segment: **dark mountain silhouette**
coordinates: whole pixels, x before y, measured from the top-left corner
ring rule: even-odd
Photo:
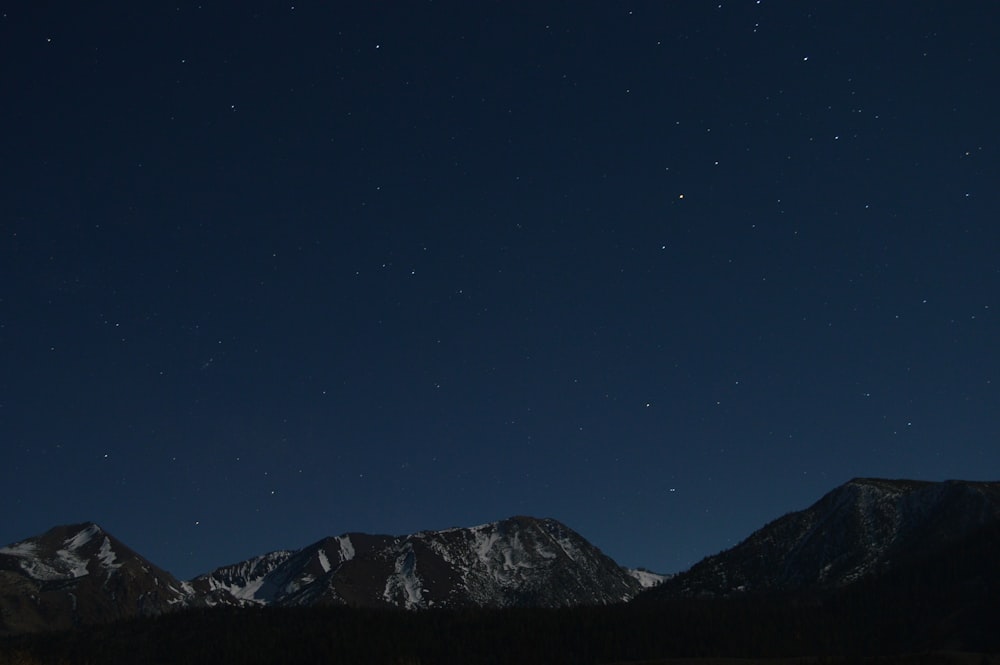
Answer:
[[[722,597],[748,593],[757,594],[828,591],[843,588],[855,582],[909,566],[954,548],[961,548],[965,540],[1000,521],[1000,483],[955,481],[931,482],[858,478],[836,488],[807,509],[785,515],[763,527],[731,549],[709,557],[646,593],[649,598]]]

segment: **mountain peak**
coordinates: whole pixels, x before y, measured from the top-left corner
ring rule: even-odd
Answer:
[[[76,525],[70,525],[63,528],[66,531],[71,532],[75,531],[75,534],[64,540],[64,544],[68,550],[74,551],[79,549],[95,538],[106,535],[102,528],[97,524],[93,522],[86,522]]]
[[[788,514],[768,524],[731,549],[705,559],[663,584],[654,594],[666,596],[722,596],[745,592],[778,592],[840,588],[862,578],[878,574],[899,563],[938,552],[984,527],[1000,523],[1000,482],[890,480],[874,478],[856,478],[832,490],[807,509]]]
[[[156,614],[184,604],[186,595],[180,582],[124,545],[93,522],[56,526],[40,535],[0,548],[0,579],[4,593],[0,597],[0,632],[18,632],[43,628],[53,629],[106,621],[141,614]]]
[[[571,529],[554,519],[520,515],[471,527],[460,527],[396,536],[353,533],[324,539],[263,566],[257,558],[228,566],[192,580],[191,586],[197,593],[208,593],[209,604],[275,604],[279,605],[344,604],[378,607],[395,606],[411,609],[435,607],[536,605],[555,606],[620,602],[639,592],[642,583]]]

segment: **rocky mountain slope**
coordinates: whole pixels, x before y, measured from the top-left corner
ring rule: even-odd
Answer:
[[[549,607],[629,601],[642,587],[639,580],[569,528],[554,520],[517,517],[475,527],[422,532],[399,537],[350,534],[324,539],[297,552],[280,552],[218,569],[191,581],[192,589],[211,603],[305,605],[318,603],[418,608],[475,606],[496,607],[531,605]]]
[[[58,527],[42,535],[0,549],[0,632],[12,633],[43,628],[61,628],[189,607],[265,605],[302,606],[321,604],[418,609],[437,607],[568,606],[625,602],[661,578],[653,573],[625,570],[574,531],[554,520],[518,517],[475,527],[422,532],[405,536],[350,534],[326,538],[297,551],[277,551],[221,568],[183,583],[135,553],[93,523]]]
[[[731,549],[705,559],[648,593],[648,598],[717,597],[748,593],[774,593],[832,590],[927,559],[1000,522],[1000,482],[929,482],[859,478],[834,489],[806,510],[790,513],[768,524]]]
[[[325,538],[299,550],[274,552],[223,567],[184,583],[161,570],[92,523],[58,527],[38,536],[0,549],[0,633],[60,628],[203,606],[298,606],[337,605],[374,608],[555,607],[616,604],[637,597],[645,601],[692,598],[765,597],[781,600],[836,593],[843,602],[859,593],[891,605],[949,602],[955,611],[983,615],[984,593],[1000,588],[1000,564],[993,555],[1000,530],[1000,483],[952,481],[939,483],[861,478],[834,489],[809,508],[785,515],[760,529],[732,549],[704,559],[689,570],[669,578],[642,571],[625,570],[574,531],[554,520],[518,517],[478,526],[395,536],[354,533]]]
[[[93,523],[55,527],[41,535],[0,549],[0,632],[20,632],[42,628],[67,628],[84,623],[104,622],[126,617],[161,613],[188,604],[191,595],[183,584],[171,575],[152,564]]]

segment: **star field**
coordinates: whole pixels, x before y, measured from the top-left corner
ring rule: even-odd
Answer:
[[[561,519],[624,565],[676,573],[854,476],[996,479],[1000,463],[1000,230],[997,9],[992,3],[746,2],[716,3],[176,3],[168,5],[49,7],[17,2],[0,11],[0,164],[0,422],[3,544],[60,524],[91,519],[183,579],[253,555],[349,531],[408,533],[528,514]]]

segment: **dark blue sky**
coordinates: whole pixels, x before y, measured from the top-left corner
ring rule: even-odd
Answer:
[[[161,566],[184,578],[271,549],[298,547],[346,531],[408,533],[527,514],[559,518],[625,565],[676,572],[854,476],[995,479],[1000,475],[1000,183],[999,10],[993,2],[747,2],[539,2],[53,3],[7,2],[0,12],[0,446],[0,542],[13,542],[60,523],[94,520]]]

